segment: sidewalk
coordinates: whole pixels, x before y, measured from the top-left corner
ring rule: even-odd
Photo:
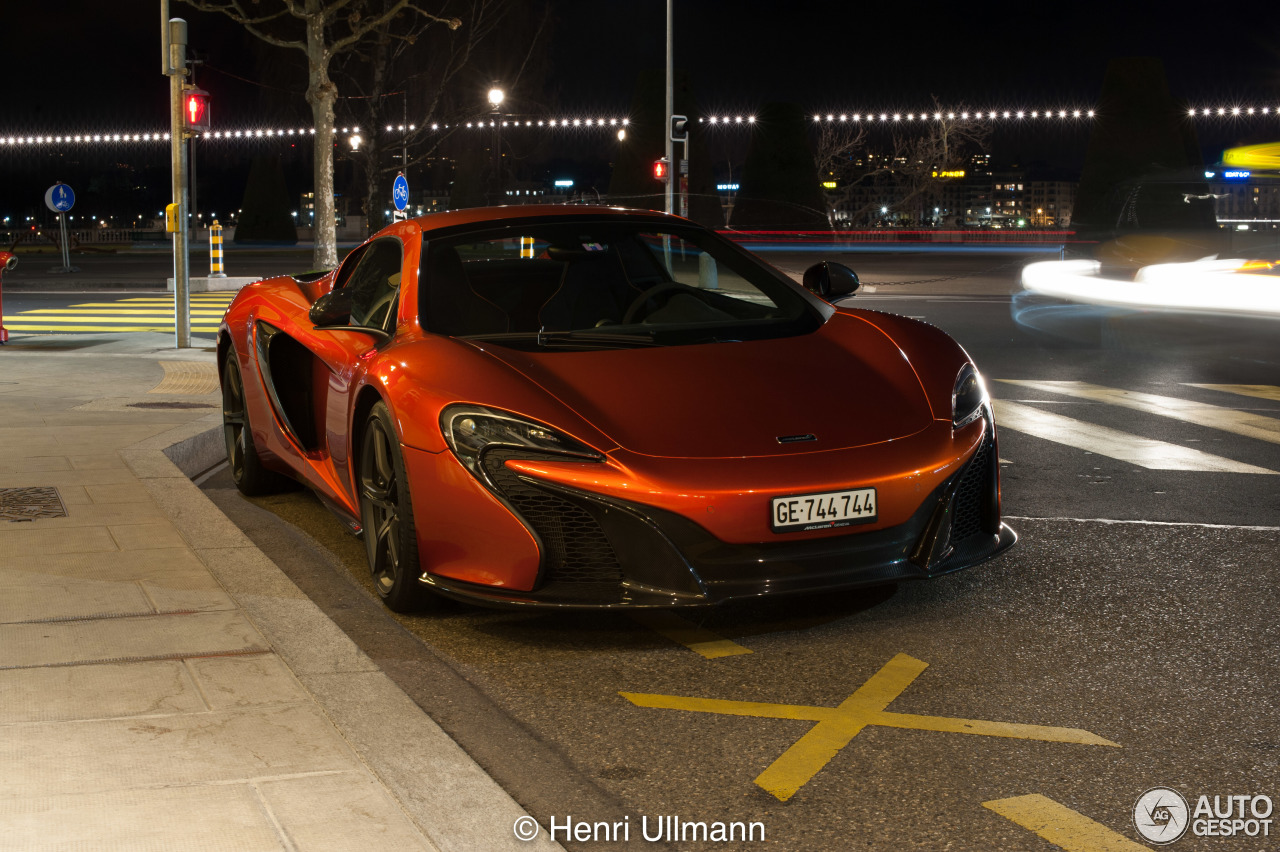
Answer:
[[[197,337],[195,349],[174,350],[170,334],[15,336],[0,351],[0,766],[0,850],[336,850],[552,850],[544,832],[532,844],[516,841],[511,826],[524,812],[206,499],[190,478],[224,458],[212,340]]]

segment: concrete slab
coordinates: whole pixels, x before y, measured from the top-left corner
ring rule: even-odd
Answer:
[[[60,518],[39,519],[29,522],[33,529],[65,529],[77,527],[106,526],[118,524],[135,524],[167,520],[166,514],[150,498],[142,502],[130,503],[121,502],[101,503],[88,503],[68,508],[68,516]]]
[[[172,713],[196,713],[209,709],[191,675],[181,660],[40,668],[0,671],[0,692],[6,697],[0,704],[0,726],[23,722],[51,722]]]
[[[150,524],[126,524],[116,525],[108,528],[111,535],[120,550],[133,551],[180,547],[185,546],[185,541],[175,528],[167,523],[154,523]]]
[[[48,622],[0,625],[0,669],[148,659],[167,659],[235,653],[268,652],[267,644],[249,622],[238,612],[217,611],[209,613],[170,614],[67,622]]]
[[[218,710],[260,705],[292,703],[310,701],[311,697],[280,658],[272,654],[251,656],[194,658],[185,660],[185,664],[195,681],[208,708]]]
[[[134,581],[107,582],[90,580],[62,581],[36,578],[34,582],[22,585],[4,587],[4,593],[0,598],[0,624],[25,623],[58,620],[103,618],[117,616],[154,614],[155,610],[141,587]]]
[[[0,824],[6,828],[2,845],[27,852],[72,852],[76,850],[147,850],[185,849],[203,852],[283,852],[289,849],[252,784],[191,786],[139,791],[132,790],[0,800]]]
[[[398,852],[434,852],[437,848],[427,841],[385,789],[369,778],[351,774],[340,774],[260,782],[256,787],[298,852],[367,852],[371,850],[394,850]]]
[[[111,551],[118,550],[117,542],[107,527],[34,528],[33,522],[12,523],[0,524],[0,552],[10,557],[27,557],[41,555]]]
[[[315,705],[292,705],[75,722],[43,722],[0,726],[0,760],[7,769],[0,777],[0,799],[48,796],[69,791],[86,793],[276,778],[323,772],[358,771],[365,769],[345,742],[334,734],[332,724]]]
[[[379,768],[379,775],[434,843],[446,852],[538,850],[544,852],[560,848],[541,833],[529,843],[515,839],[512,826],[526,812],[479,769],[475,763],[381,671],[359,674],[311,675],[305,681],[360,755]]]

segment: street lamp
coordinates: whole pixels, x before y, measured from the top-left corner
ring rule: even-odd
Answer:
[[[503,122],[500,108],[505,98],[505,91],[495,84],[489,91],[487,97],[488,101],[491,106],[493,132],[491,162],[490,195],[490,204],[499,203],[501,199],[502,188],[501,169],[501,127]]]

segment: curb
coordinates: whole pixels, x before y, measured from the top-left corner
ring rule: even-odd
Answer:
[[[470,852],[474,850],[562,850],[543,833],[530,842],[518,841],[511,828],[526,812],[337,627],[318,607],[224,516],[191,479],[218,466],[225,458],[220,414],[208,415],[121,450],[121,457],[181,533],[190,548],[272,646],[339,731],[433,845],[445,852]]]

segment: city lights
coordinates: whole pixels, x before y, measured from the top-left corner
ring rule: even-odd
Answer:
[[[973,111],[909,110],[811,113],[813,124],[903,125],[943,121],[1034,122],[1042,126],[1073,126],[1077,121],[1096,119],[1096,110],[1077,107],[1053,109],[998,108]],[[614,133],[631,125],[627,117],[557,117],[493,117],[454,124],[431,123],[430,132],[501,127],[526,130],[607,129]],[[41,132],[18,134],[0,133],[0,149],[55,145],[90,145],[112,143],[162,143],[170,140],[167,132],[101,132],[83,131],[78,133]],[[315,136],[315,128],[242,127],[237,129],[208,130],[192,133],[197,139],[218,141],[292,139]],[[1223,106],[1188,108],[1187,118],[1238,120],[1280,118],[1280,106]],[[696,118],[698,124],[715,128],[751,128],[758,123],[754,114],[727,115],[713,114]],[[420,131],[416,124],[385,125],[383,132],[397,136]],[[360,134],[359,127],[335,128],[334,133],[345,138]],[[206,101],[196,107],[205,111],[196,120],[208,115]],[[368,139],[366,131],[360,144]]]

